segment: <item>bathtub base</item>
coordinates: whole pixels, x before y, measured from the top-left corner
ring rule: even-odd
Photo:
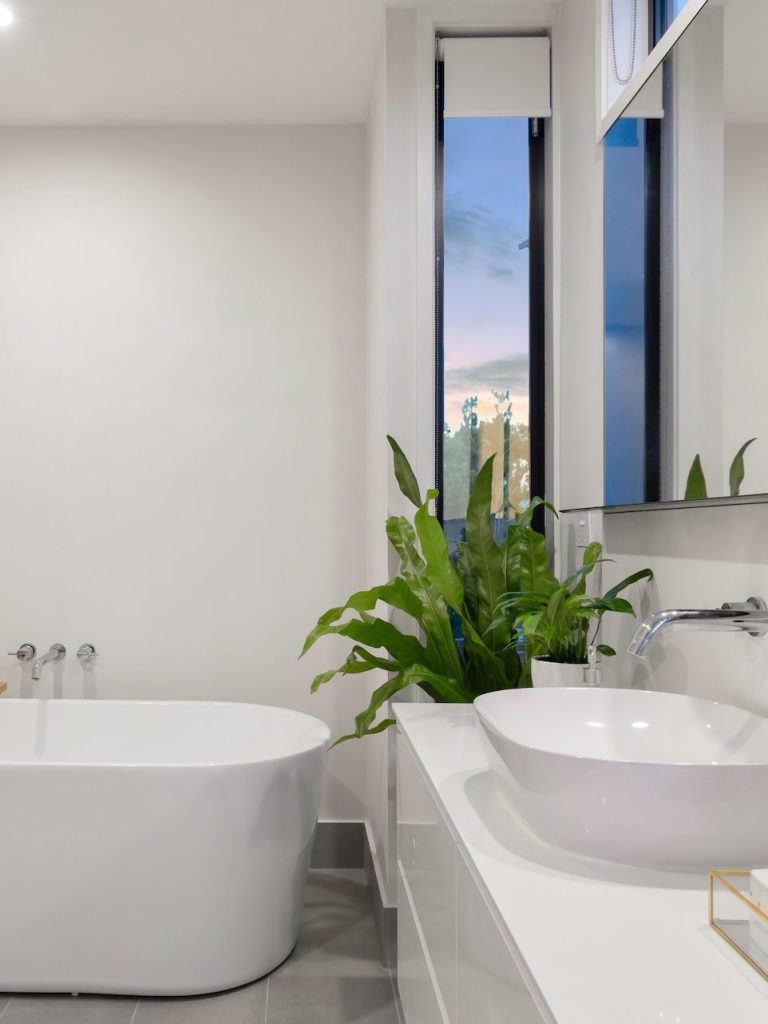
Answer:
[[[253,981],[274,969],[289,956],[296,943],[324,768],[325,747],[267,763],[181,766],[0,765],[0,820],[3,824],[3,866],[0,882],[0,992],[95,993],[143,996],[182,996],[222,991]]]

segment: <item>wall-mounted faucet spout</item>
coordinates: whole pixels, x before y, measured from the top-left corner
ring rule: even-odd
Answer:
[[[49,662],[62,660],[66,654],[66,649],[63,644],[53,643],[47,652],[35,661],[32,671],[31,678],[36,681],[40,680],[43,666]]]
[[[646,657],[649,645],[658,634],[669,629],[695,629],[719,631],[734,631],[747,632],[754,637],[768,632],[768,607],[762,598],[750,597],[747,602],[727,603],[716,609],[670,609],[657,611],[648,616],[641,624],[627,648],[628,652],[642,658]]]

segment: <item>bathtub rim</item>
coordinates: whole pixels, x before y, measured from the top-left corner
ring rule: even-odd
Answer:
[[[5,705],[92,705],[99,704],[106,705],[184,707],[209,707],[244,708],[250,710],[283,711],[315,723],[326,736],[317,741],[270,757],[254,758],[229,758],[189,760],[164,760],[150,759],[140,760],[118,759],[85,761],[79,760],[23,760],[4,758],[0,750],[0,769],[83,769],[164,770],[266,767],[318,752],[327,753],[332,745],[330,727],[321,719],[308,713],[283,706],[241,701],[127,698],[95,698],[1,697],[0,702],[0,716]]]

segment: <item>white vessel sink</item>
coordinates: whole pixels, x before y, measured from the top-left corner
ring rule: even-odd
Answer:
[[[517,810],[529,828],[550,843],[578,854],[621,863],[672,870],[768,866],[768,718],[725,704],[670,693],[613,689],[542,688],[490,693],[479,697],[474,704],[487,736],[511,772]]]

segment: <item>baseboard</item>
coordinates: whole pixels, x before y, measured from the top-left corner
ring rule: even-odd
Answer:
[[[384,903],[383,889],[374,851],[367,828],[365,826],[365,835],[364,850],[366,878],[371,900],[371,908],[379,939],[383,966],[395,969],[397,962],[397,906]]]
[[[319,821],[316,827],[314,842],[311,857],[311,867],[317,869],[347,869],[354,868],[363,869],[365,865],[365,850],[366,839],[364,822],[327,822]]]
[[[315,869],[364,869],[370,896],[372,913],[379,938],[383,966],[394,969],[397,961],[397,907],[384,903],[384,896],[378,868],[365,822],[321,822],[317,824],[311,858],[311,867]]]

